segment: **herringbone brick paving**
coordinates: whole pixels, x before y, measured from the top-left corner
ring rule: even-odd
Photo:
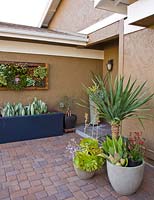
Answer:
[[[73,133],[58,137],[47,138],[43,139],[27,141],[5,144],[0,144],[0,200],[39,200],[37,199],[46,200],[93,200],[154,200],[154,169],[146,165],[144,181],[141,187],[136,194],[128,197],[119,195],[115,192],[113,190],[108,181],[105,169],[100,172],[93,178],[89,180],[84,181],[79,179],[76,175],[73,168],[72,163],[65,150],[68,141],[72,138],[80,139],[79,136]]]

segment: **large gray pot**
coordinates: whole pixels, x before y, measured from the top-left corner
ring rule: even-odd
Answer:
[[[108,160],[107,163],[107,171],[109,180],[112,186],[117,193],[124,195],[130,195],[136,192],[140,185],[143,179],[144,169],[144,161],[141,165],[134,167],[123,167],[111,164]]]
[[[89,179],[93,177],[95,173],[95,171],[93,172],[87,172],[82,170],[78,168],[74,165],[74,168],[76,173],[79,178],[84,180]]]

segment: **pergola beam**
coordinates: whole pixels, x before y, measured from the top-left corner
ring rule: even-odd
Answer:
[[[121,0],[115,0],[115,4],[117,7],[120,2],[121,4]]]

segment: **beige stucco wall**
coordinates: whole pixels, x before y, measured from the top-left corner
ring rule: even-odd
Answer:
[[[0,107],[3,103],[8,102],[18,102],[27,103],[32,101],[33,97],[39,98],[46,102],[50,108],[57,109],[58,107],[58,101],[65,95],[75,97],[78,101],[81,97],[87,99],[87,98],[81,84],[83,83],[87,85],[91,85],[91,71],[97,74],[102,74],[102,69],[103,61],[99,60],[87,59],[76,58],[58,57],[54,56],[34,55],[23,54],[9,53],[0,53],[0,61],[17,61],[30,62],[49,63],[49,89],[45,91],[39,91],[35,90],[31,91],[0,91]],[[73,112],[78,115],[78,123],[83,122],[85,109],[82,108],[74,104]]]
[[[140,31],[126,35],[124,37],[124,74],[128,79],[129,75],[131,75],[133,79],[137,79],[139,84],[143,83],[144,81],[148,81],[147,84],[146,89],[148,93],[153,93],[154,91],[154,29],[145,29]],[[144,121],[144,125],[145,129],[144,131],[143,129],[139,123],[139,122],[133,119],[134,120],[128,120],[123,123],[123,134],[127,134],[131,131],[139,131],[137,130],[143,131],[143,134],[146,140],[146,146],[151,149],[154,150],[154,120],[148,121]],[[154,99],[151,103],[151,106],[154,108],[153,103],[154,105]],[[154,109],[150,112],[154,117]],[[154,155],[153,158],[154,160]]]
[[[55,29],[72,32],[77,32],[95,23],[101,19],[105,18],[113,13],[111,13],[111,12],[94,8],[94,2],[89,0],[62,0],[49,26],[49,29]]]
[[[104,55],[103,70],[103,75],[106,75],[107,71],[108,73],[106,65],[108,61],[109,60],[113,59],[113,68],[111,72],[113,79],[117,76],[118,72],[118,60],[119,52],[118,54],[119,46],[118,41],[117,41],[113,40],[115,41],[111,41],[106,45],[105,46],[104,51]]]

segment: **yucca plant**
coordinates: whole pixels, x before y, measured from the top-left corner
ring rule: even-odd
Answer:
[[[103,95],[100,99],[100,97],[97,93],[92,91],[87,87],[86,86],[86,90],[88,94],[95,104],[96,104],[98,112],[100,115],[100,117],[104,119],[111,124],[111,129],[113,138],[114,137],[118,137],[119,135],[119,128],[122,120],[133,117],[138,119],[142,124],[142,119],[146,119],[151,115],[144,113],[142,116],[139,111],[144,112],[150,109],[151,108],[147,105],[144,107],[142,106],[151,100],[154,94],[152,94],[148,95],[146,91],[144,89],[146,82],[140,85],[136,85],[137,80],[133,81],[132,82],[130,77],[126,83],[125,85],[124,82],[124,77],[117,77],[113,82],[110,76],[107,76],[106,80],[101,80],[103,79],[99,76],[94,76],[96,77],[92,80],[94,84],[96,84]]]

